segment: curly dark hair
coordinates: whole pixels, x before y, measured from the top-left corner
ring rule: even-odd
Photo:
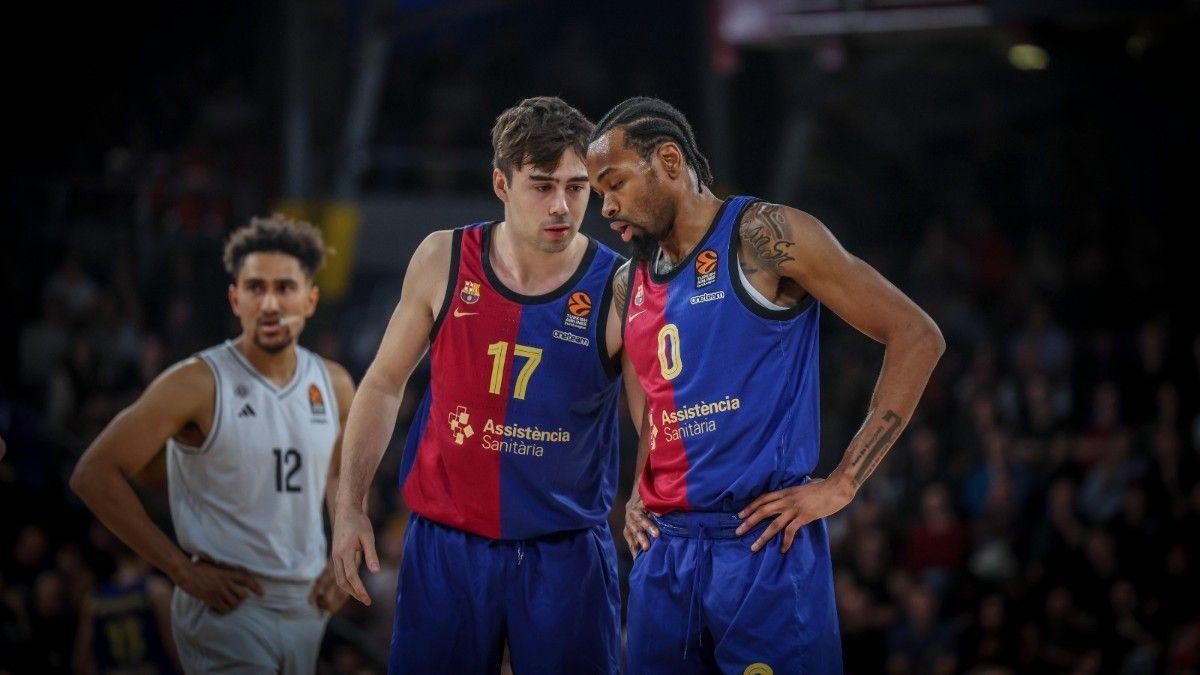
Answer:
[[[639,152],[643,159],[648,159],[653,151],[664,142],[673,141],[679,146],[686,162],[697,174],[699,191],[705,185],[712,185],[713,179],[708,160],[700,150],[692,128],[686,117],[677,109],[661,99],[646,97],[633,97],[622,102],[609,111],[594,128],[588,143],[595,141],[609,131],[618,127],[624,129],[624,145]]]
[[[594,126],[584,115],[558,97],[532,97],[524,100],[499,115],[491,133],[494,154],[493,163],[511,181],[512,172],[528,164],[540,169],[551,171],[556,167],[564,151],[569,148],[575,151],[582,160],[586,155],[587,143]]]
[[[259,252],[277,252],[296,257],[310,281],[323,265],[327,251],[320,230],[307,222],[291,218],[282,214],[276,213],[266,218],[256,217],[251,219],[250,224],[233,232],[226,243],[223,254],[223,261],[226,271],[236,279],[243,261],[248,254]]]

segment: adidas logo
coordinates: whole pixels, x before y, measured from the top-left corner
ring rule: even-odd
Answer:
[[[255,417],[256,415],[255,411],[248,402],[243,407],[238,414],[238,418],[249,417]]]

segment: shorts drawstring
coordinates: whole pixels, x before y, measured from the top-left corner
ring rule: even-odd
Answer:
[[[702,646],[703,632],[702,620],[703,602],[703,594],[704,590],[701,579],[707,538],[707,528],[703,525],[699,525],[695,551],[693,558],[694,568],[692,589],[688,604],[688,614],[687,627],[684,640],[683,657],[686,661],[692,635],[692,617],[694,608],[696,617],[695,627],[698,639],[698,646]]]

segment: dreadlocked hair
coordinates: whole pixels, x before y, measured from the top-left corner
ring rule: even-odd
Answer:
[[[624,145],[635,150],[646,160],[662,142],[673,141],[678,145],[683,153],[685,161],[696,173],[699,181],[698,191],[702,190],[703,186],[712,184],[713,178],[708,160],[700,151],[690,123],[680,111],[665,101],[650,97],[633,97],[622,102],[609,111],[597,124],[589,140],[589,144],[618,126],[624,130]]]

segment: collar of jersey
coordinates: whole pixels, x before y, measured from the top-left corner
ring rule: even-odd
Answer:
[[[510,289],[501,282],[495,272],[490,262],[490,254],[491,236],[498,221],[493,221],[483,226],[481,246],[481,261],[487,278],[491,286],[504,297],[516,303],[529,305],[534,304],[543,304],[560,298],[577,285],[587,272],[591,265],[596,254],[596,241],[588,237],[588,247],[572,276],[557,288],[544,294],[538,295],[524,295]],[[586,236],[579,232],[577,236]]]
[[[655,266],[652,261],[647,262],[647,269],[651,280],[657,284],[667,284],[684,269],[690,266],[692,260],[705,246],[709,238],[723,218],[728,207],[734,198],[730,197],[724,200],[710,223],[705,233],[682,260],[668,271],[660,274],[655,270]]]
[[[280,398],[288,394],[294,389],[301,379],[307,366],[307,360],[303,359],[303,355],[298,346],[296,347],[297,363],[292,379],[285,387],[280,387],[260,373],[245,357],[235,345],[232,340],[226,340],[225,345],[240,365]]]

